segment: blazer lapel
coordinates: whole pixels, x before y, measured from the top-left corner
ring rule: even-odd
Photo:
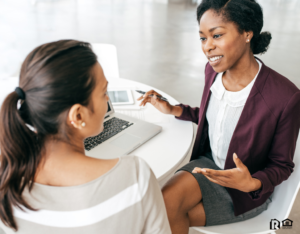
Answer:
[[[199,112],[200,117],[201,118],[199,118],[201,122],[200,123],[200,127],[204,122],[205,116],[207,109],[211,94],[211,92],[210,88],[215,80],[217,73],[212,73],[211,75],[211,79],[209,80],[208,87],[203,94],[203,106],[201,103],[200,114]]]
[[[198,128],[196,137],[195,142],[199,142],[199,144],[195,144],[193,150],[190,160],[194,160],[194,159],[198,158],[198,156],[206,152],[202,152],[206,147],[206,140],[208,136],[208,129],[207,122],[205,125],[205,115],[208,105],[208,101],[210,97],[211,93],[210,88],[216,77],[217,73],[213,70],[211,66],[207,68],[210,69],[205,73],[205,77],[206,75],[208,81],[204,88],[199,112],[199,117]]]
[[[253,86],[247,99],[242,112],[235,129],[232,136],[229,146],[225,163],[224,169],[228,169],[235,168],[236,166],[233,160],[233,153],[236,153],[243,163],[248,163],[248,160],[251,160],[250,153],[252,145],[246,143],[252,142],[255,135],[251,134],[253,131],[253,125],[254,121],[259,121],[254,118],[255,114],[259,112],[262,105],[258,104],[263,101],[260,95],[256,95],[262,91],[264,85],[267,79],[270,69],[264,65],[262,61],[257,58],[262,64],[261,69]]]

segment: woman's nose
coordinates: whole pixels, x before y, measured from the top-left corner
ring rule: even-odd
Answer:
[[[204,48],[205,52],[209,52],[214,49],[215,49],[215,45],[213,41],[213,39],[208,38],[204,46]]]

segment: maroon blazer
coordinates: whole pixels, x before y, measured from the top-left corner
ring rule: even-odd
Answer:
[[[260,71],[248,97],[232,137],[228,150],[227,157],[225,163],[225,169],[236,168],[233,158],[234,151],[243,163],[247,166],[252,176],[258,179],[262,182],[262,189],[255,193],[246,193],[236,189],[226,188],[232,199],[234,207],[234,212],[236,216],[242,214],[263,204],[273,192],[275,186],[288,179],[293,170],[294,166],[293,159],[300,126],[300,90],[289,80],[268,67],[262,61],[262,66]],[[190,161],[196,159],[207,152],[211,151],[208,133],[208,122],[206,118],[206,113],[211,93],[210,88],[214,81],[217,74],[209,64],[208,62],[205,69],[205,85],[202,97],[200,108],[192,108],[187,105],[179,104],[183,109],[182,115],[176,118],[183,120],[191,121],[198,124],[197,134]]]

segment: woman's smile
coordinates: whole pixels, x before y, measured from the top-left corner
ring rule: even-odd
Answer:
[[[222,59],[224,56],[222,55],[213,55],[211,56],[207,56],[209,62],[212,67],[219,65],[221,63]]]

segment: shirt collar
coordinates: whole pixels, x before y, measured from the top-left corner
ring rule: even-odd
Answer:
[[[241,106],[245,105],[245,103],[247,99],[255,81],[260,71],[262,65],[260,61],[256,60],[259,64],[259,68],[258,72],[254,78],[246,87],[239,91],[235,92],[227,91],[224,86],[222,80],[222,78],[223,72],[217,74],[215,82],[213,84],[210,89],[212,93],[218,100],[222,100],[224,97],[225,102],[229,105],[235,107]]]

